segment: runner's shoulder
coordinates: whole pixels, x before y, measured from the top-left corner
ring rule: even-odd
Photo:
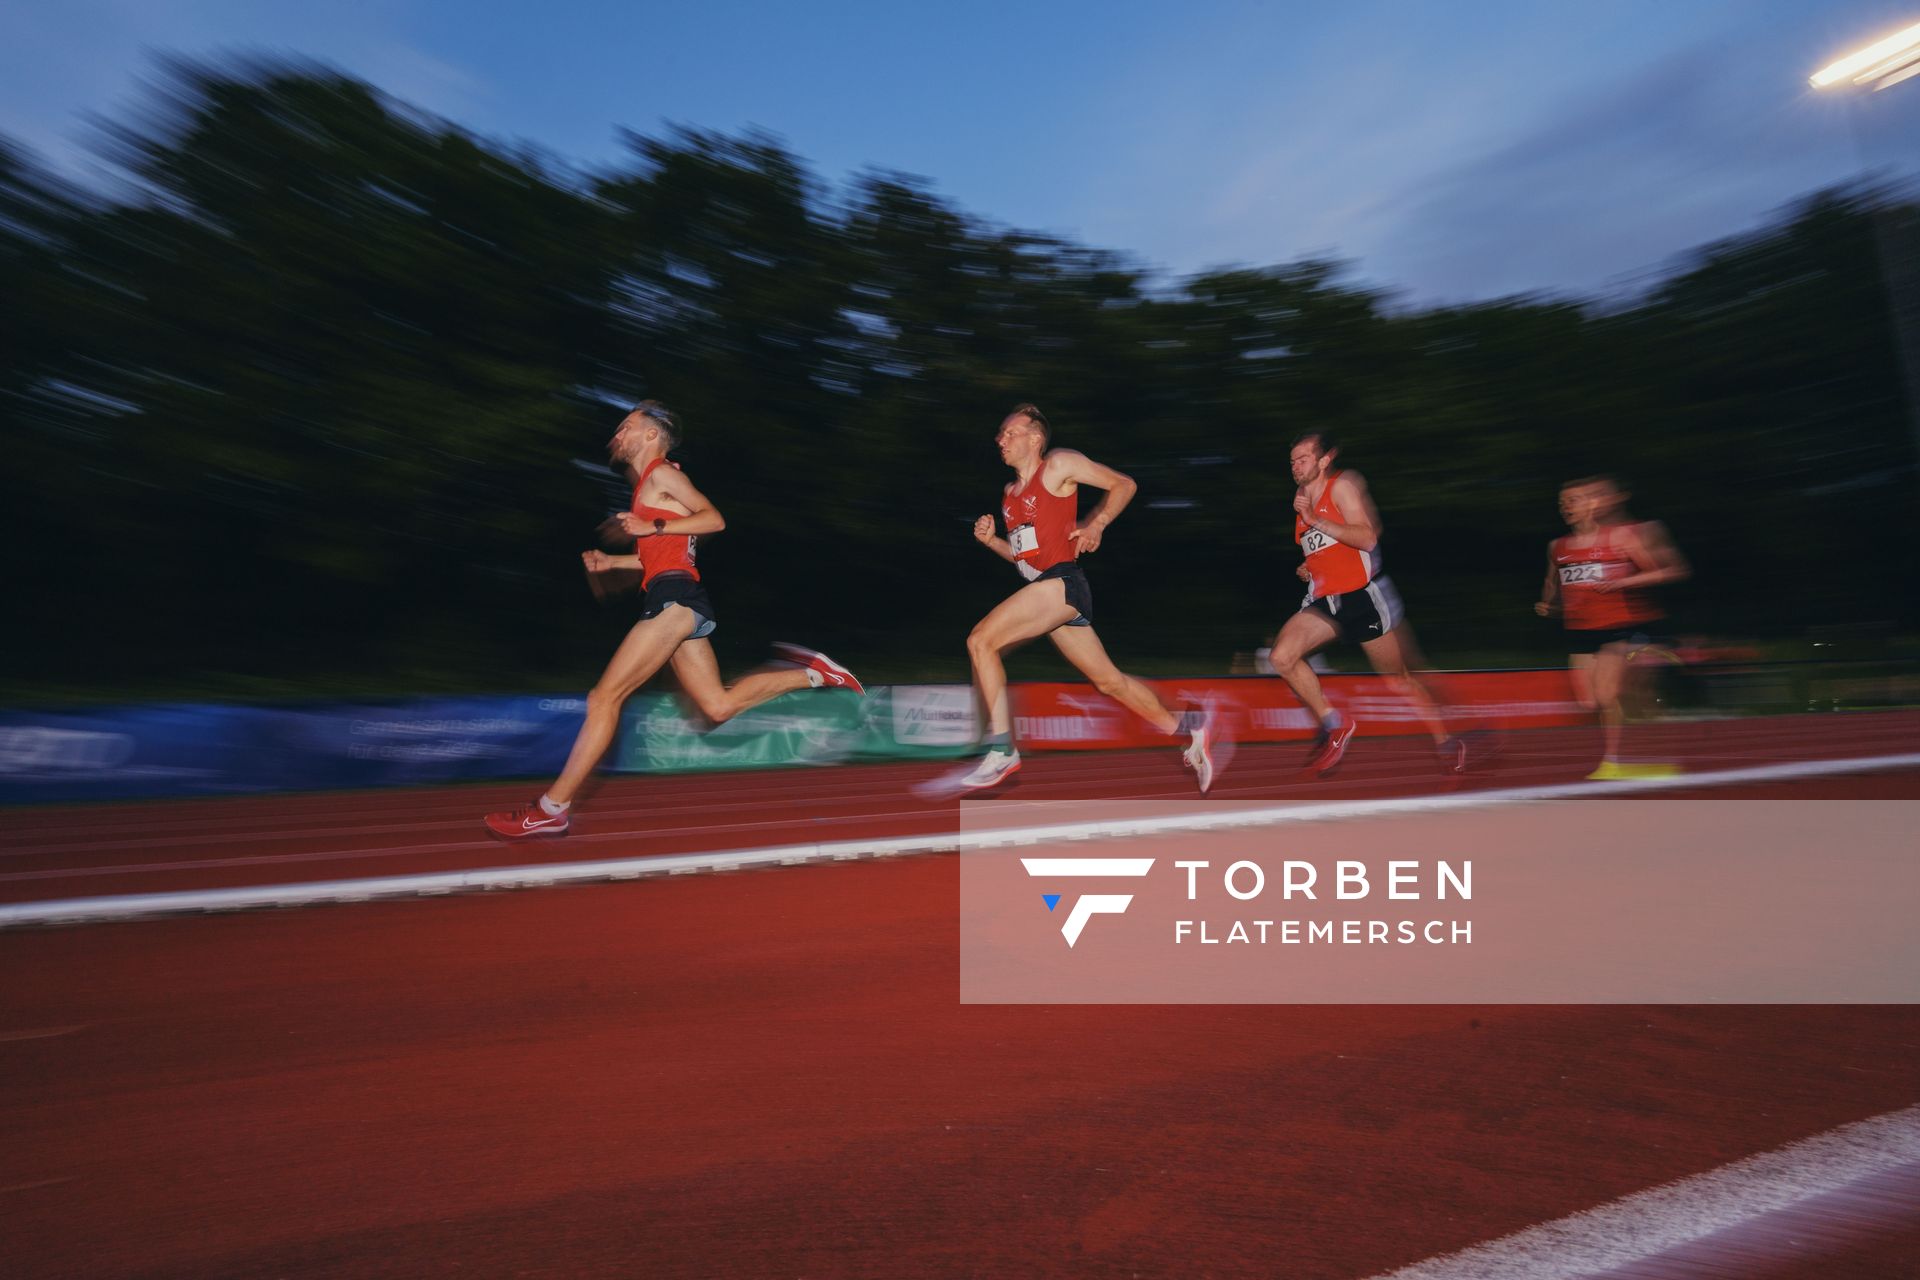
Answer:
[[[1644,542],[1662,543],[1670,539],[1668,532],[1662,521],[1651,519],[1633,521],[1628,527],[1632,536]]]
[[[1085,454],[1077,450],[1068,448],[1057,448],[1048,451],[1043,457],[1042,475],[1049,488],[1060,483],[1077,484],[1077,478],[1071,473],[1089,460]]]

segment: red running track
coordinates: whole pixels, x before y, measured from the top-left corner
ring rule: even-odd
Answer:
[[[911,788],[950,766],[892,764],[737,773],[604,778],[578,807],[573,836],[508,846],[487,839],[478,820],[485,811],[527,803],[542,782],[13,810],[0,837],[0,903],[595,860],[958,830],[957,803],[919,799]],[[1676,761],[1692,772],[1920,751],[1920,712],[1882,712],[1636,726],[1631,745],[1649,758]],[[1435,793],[1455,786],[1436,772],[1424,738],[1358,739],[1339,775],[1324,781],[1301,778],[1299,745],[1244,746],[1211,799],[1328,801]],[[1025,800],[1197,798],[1171,747],[1165,751],[1030,755],[1005,795]],[[1540,730],[1479,737],[1481,762],[1458,789],[1491,790],[1579,781],[1599,758],[1598,733],[1589,730]],[[1920,787],[1889,774],[1821,782],[1817,794],[1920,796]],[[1745,794],[1771,794],[1770,785],[1747,788]]]
[[[1920,1011],[1913,1008],[1027,1008],[957,1004],[957,858],[919,857],[521,893],[0,933],[0,1230],[8,1274],[27,1276],[1364,1276],[1460,1248],[1920,1100]],[[175,854],[226,819],[234,853],[294,851],[335,799],[309,797],[21,814],[95,859],[83,841],[171,837]],[[725,821],[770,843],[782,802],[801,819],[839,825],[884,821],[840,790],[848,773],[889,803],[909,770],[848,770],[674,783],[672,824],[692,824],[700,795],[748,797]],[[1694,768],[1820,751],[1818,724],[1845,728],[1828,756],[1911,749],[1911,717],[1835,717],[1807,723],[1671,728],[1701,735]],[[1167,760],[1136,756],[1035,762],[1025,793],[1066,797],[1181,783]],[[1834,1277],[1914,1274],[1918,1236],[1910,1229],[1787,1261],[1779,1274]],[[457,831],[498,788],[398,797],[379,827]],[[593,856],[645,847],[638,804],[665,784],[635,779],[603,790],[597,815],[634,814]],[[1579,739],[1551,739],[1502,759],[1502,778],[1584,768]],[[1379,743],[1337,785],[1362,795],[1419,758],[1411,743]],[[1252,794],[1285,794],[1287,755],[1245,754],[1228,782]],[[1911,772],[1795,785],[1794,794],[1918,794]],[[801,810],[765,789],[835,779],[829,805]],[[390,830],[357,833],[374,848],[398,844]],[[229,878],[283,865],[231,865]]]

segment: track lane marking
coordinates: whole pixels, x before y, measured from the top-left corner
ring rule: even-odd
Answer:
[[[945,832],[898,837],[811,843],[574,863],[536,864],[434,873],[235,888],[87,897],[0,905],[0,929],[36,924],[75,924],[153,916],[440,895],[474,890],[543,887],[557,884],[627,879],[656,874],[685,874],[994,847],[1056,839],[1108,839],[1183,831],[1214,830],[1441,812],[1552,800],[1651,793],[1920,767],[1920,752],[1906,755],[1798,763],[1597,784],[1590,782],[1344,802],[1298,802],[1284,805],[973,832]]]
[[[1868,1179],[1920,1164],[1920,1105],[1854,1123],[1684,1179],[1663,1184],[1575,1214],[1375,1276],[1369,1280],[1578,1280],[1620,1270],[1724,1232],[1752,1224]]]

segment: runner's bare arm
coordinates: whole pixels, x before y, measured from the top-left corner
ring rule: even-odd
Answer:
[[[1006,539],[996,536],[994,518],[990,515],[982,515],[975,522],[973,528],[973,537],[1001,558],[1009,562],[1016,562],[1017,558],[1010,544]]]
[[[1690,567],[1659,522],[1648,521],[1634,527],[1626,548],[1637,571],[1624,578],[1596,584],[1600,591],[1610,593],[1629,588],[1647,587],[1682,581],[1690,577]]]
[[[1095,510],[1068,535],[1082,554],[1096,551],[1101,544],[1105,530],[1137,494],[1137,483],[1128,475],[1091,459],[1075,450],[1059,449],[1049,454],[1045,463],[1051,484],[1067,483],[1084,484],[1103,491],[1103,498]]]
[[[1534,610],[1539,617],[1548,617],[1559,609],[1559,581],[1553,555],[1552,544],[1550,544],[1547,559],[1547,568],[1540,599],[1535,603]]]
[[[660,467],[653,474],[657,498],[685,509],[688,514],[663,521],[658,526],[626,512],[620,518],[622,528],[636,538],[660,534],[701,536],[717,533],[725,529],[725,521],[721,514],[681,471],[673,467]],[[646,505],[663,505],[660,500]]]
[[[596,550],[582,552],[583,563],[588,573],[601,573],[618,570],[631,570],[643,568],[639,555],[615,555]]]
[[[1333,501],[1341,510],[1357,517],[1348,523],[1314,518],[1304,494],[1297,494],[1294,506],[1309,527],[1358,550],[1370,552],[1376,548],[1380,534],[1380,521],[1363,481],[1357,473],[1343,472],[1334,482]]]

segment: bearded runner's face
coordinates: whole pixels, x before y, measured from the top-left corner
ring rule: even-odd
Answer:
[[[1296,486],[1303,488],[1318,479],[1324,471],[1323,459],[1316,440],[1309,440],[1295,446],[1290,455],[1291,474]]]
[[[634,413],[623,420],[615,434],[608,442],[608,455],[611,462],[622,464],[628,463],[639,454],[645,443],[649,422],[645,415]]]

